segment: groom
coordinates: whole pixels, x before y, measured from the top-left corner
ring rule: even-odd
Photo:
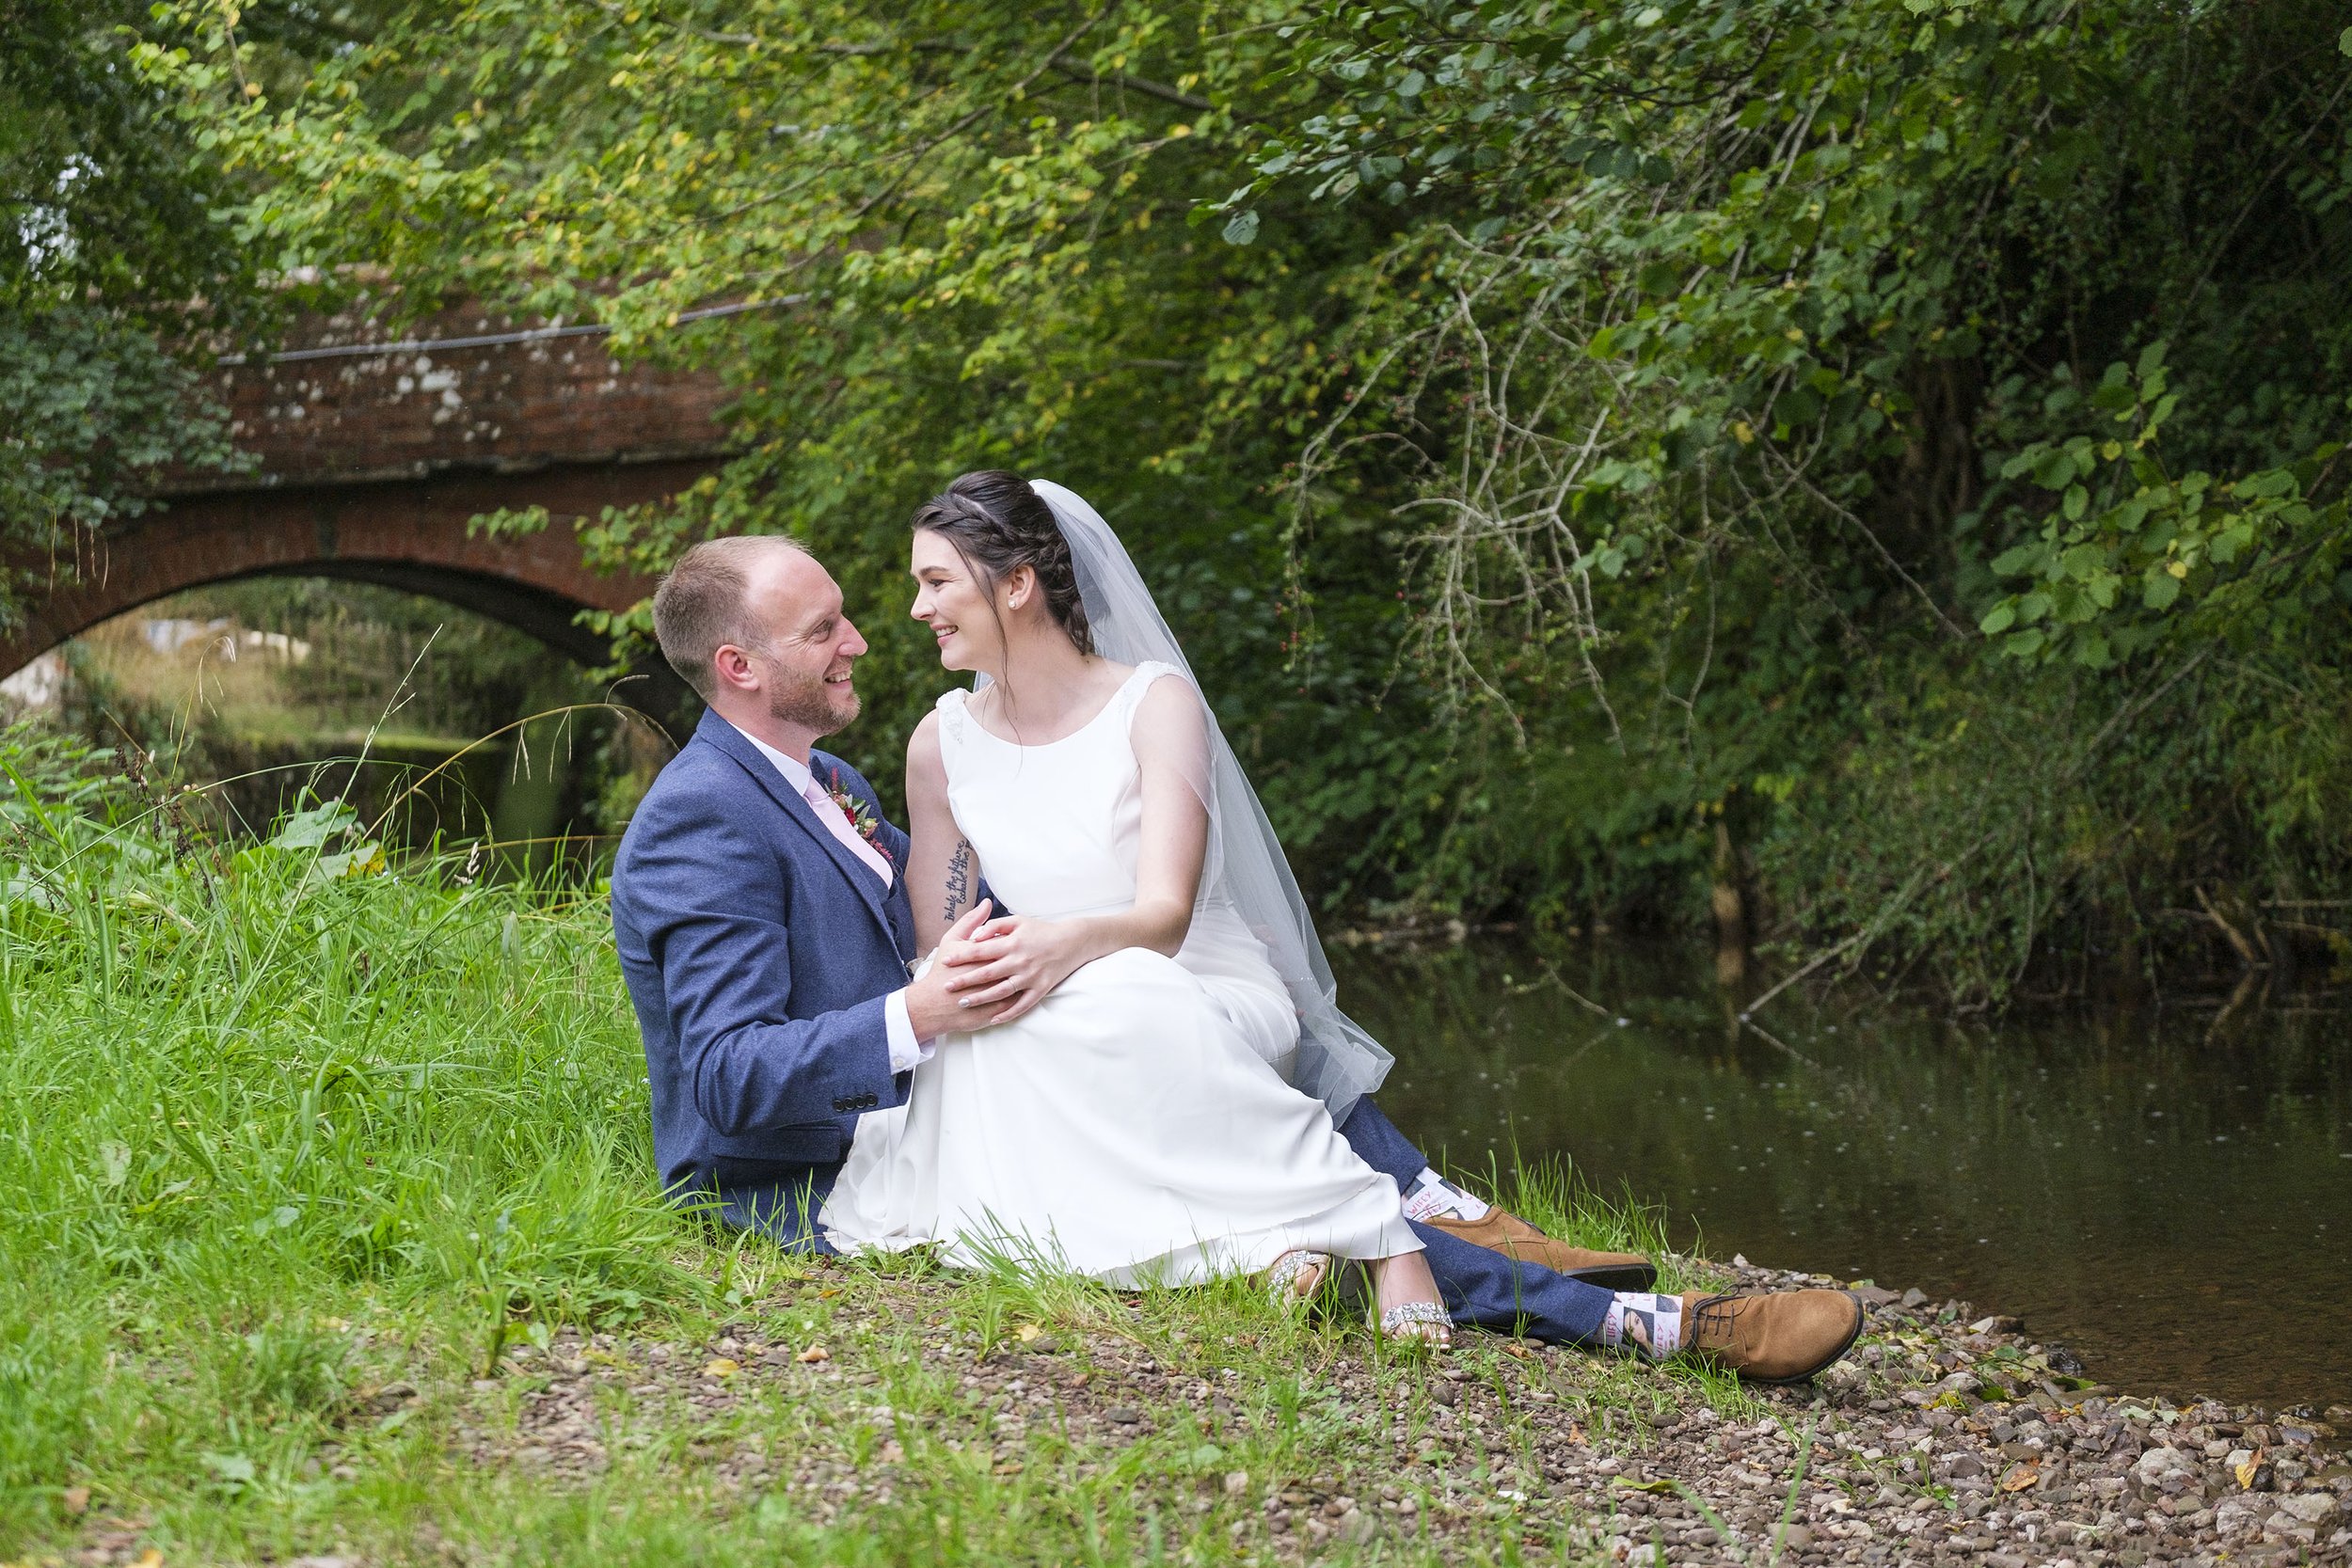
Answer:
[[[709,705],[692,738],[662,771],[635,814],[617,855],[611,890],[617,945],[647,1053],[657,1161],[667,1191],[712,1203],[726,1224],[762,1230],[787,1246],[831,1251],[813,1223],[865,1112],[904,1103],[911,1072],[962,1019],[951,986],[986,901],[952,927],[930,969],[910,981],[916,937],[902,876],[909,838],[882,816],[870,784],[814,744],[857,718],[852,666],[867,646],[845,614],[840,588],[806,550],[781,536],[739,536],[700,543],[683,556],[654,596],[655,631],[665,657]],[[1363,1161],[1396,1180],[1455,1322],[1552,1340],[1701,1352],[1756,1379],[1804,1377],[1845,1352],[1860,1323],[1859,1307],[1840,1291],[1706,1298],[1648,1295],[1656,1272],[1644,1258],[1575,1250],[1441,1179],[1366,1096],[1339,1129]]]

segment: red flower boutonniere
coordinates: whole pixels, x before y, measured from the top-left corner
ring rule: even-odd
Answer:
[[[895,864],[895,859],[880,837],[880,822],[869,805],[845,787],[837,771],[827,784],[828,793],[850,823],[854,831],[888,863]]]

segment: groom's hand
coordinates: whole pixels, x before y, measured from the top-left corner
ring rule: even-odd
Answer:
[[[992,902],[984,898],[948,929],[935,952],[929,968],[909,985],[905,993],[909,1021],[918,1040],[928,1042],[951,1030],[967,1030],[975,1025],[971,1013],[961,1006],[957,995],[949,990],[950,983],[961,972],[957,966],[969,947],[974,931],[985,922],[992,911]]]
[[[942,966],[955,971],[950,983],[961,1006],[991,1025],[1010,1021],[1034,1007],[1077,969],[1101,954],[1101,944],[1083,920],[1048,921],[1013,915],[988,922],[953,956],[942,954]]]

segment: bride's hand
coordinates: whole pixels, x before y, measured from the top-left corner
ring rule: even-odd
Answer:
[[[1075,924],[1008,915],[983,924],[961,950],[942,959],[961,971],[946,983],[962,1008],[977,1010],[1004,1004],[984,1024],[996,1024],[1014,1019],[1036,1006],[1073,972],[1096,955],[1088,950],[1087,934]]]

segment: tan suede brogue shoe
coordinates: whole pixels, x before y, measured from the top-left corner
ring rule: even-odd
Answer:
[[[1733,1295],[1684,1292],[1680,1352],[1708,1358],[1751,1381],[1773,1385],[1807,1380],[1847,1353],[1860,1333],[1865,1316],[1860,1301],[1849,1292],[1824,1289]]]
[[[1544,1234],[1531,1224],[1495,1206],[1482,1219],[1472,1222],[1441,1215],[1426,1222],[1435,1227],[1483,1247],[1500,1252],[1517,1261],[1534,1264],[1610,1291],[1644,1291],[1653,1289],[1657,1272],[1648,1259],[1639,1255],[1578,1249]]]

